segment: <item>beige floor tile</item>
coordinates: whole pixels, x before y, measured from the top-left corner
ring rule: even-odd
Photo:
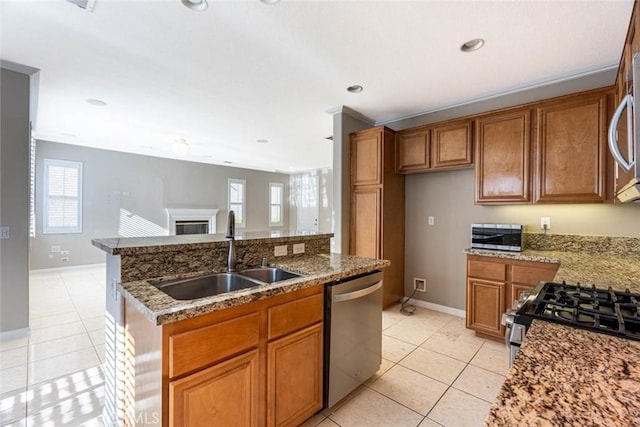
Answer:
[[[399,312],[400,305],[395,305],[383,311],[382,320],[382,325],[383,331],[389,327],[405,319],[407,317]]]
[[[382,337],[382,357],[392,362],[396,363],[406,356],[416,348],[416,346],[400,340],[384,335]]]
[[[76,372],[72,374],[36,384],[29,387],[28,414],[33,415],[60,404],[70,399],[74,399],[79,395],[89,392],[102,393],[98,389],[104,386],[104,376],[101,370],[97,368],[90,368],[85,370]]]
[[[15,338],[0,340],[0,351],[4,351],[21,347],[26,347],[28,344],[28,336],[24,336],[19,338]]]
[[[356,396],[365,390],[368,389],[365,385],[361,385],[335,404],[335,405],[329,408],[326,408],[321,411],[322,414],[328,417],[336,412],[343,406]]]
[[[428,318],[409,317],[388,328],[383,332],[385,335],[405,341],[415,345],[420,345],[437,331],[441,325],[435,324],[432,319]]]
[[[96,305],[94,306],[90,306],[80,307],[76,310],[78,314],[82,320],[93,318],[102,315],[106,315],[105,310],[105,305]]]
[[[27,426],[65,426],[69,425],[78,426],[99,425],[104,404],[104,387],[101,386],[96,388],[79,393],[67,399],[61,400],[57,406],[49,407],[39,412],[33,413],[28,409],[27,422]]]
[[[66,324],[80,321],[80,317],[78,315],[75,310],[70,312],[32,319],[31,319],[29,323],[31,329],[41,329],[50,327],[58,325],[64,325]]]
[[[319,425],[318,423],[318,427],[340,427],[339,425],[334,422],[329,418],[325,418]]]
[[[420,424],[418,427],[438,427],[442,426],[442,425],[426,417]]]
[[[0,394],[4,394],[16,390],[22,391],[26,388],[27,380],[27,364],[0,370]]]
[[[27,398],[27,394],[26,390],[14,390],[14,391],[6,393],[0,395],[0,425],[4,426],[5,425],[17,422],[26,418],[26,414]]]
[[[105,315],[100,315],[95,317],[82,319],[82,323],[84,324],[86,330],[90,332],[96,330],[105,330]]]
[[[6,426],[3,423],[3,427],[24,427],[28,427],[26,418],[22,420],[12,423],[6,425]]]
[[[382,357],[380,368],[377,372],[364,383],[365,385],[369,385],[376,381],[379,378],[393,366],[394,366],[394,362],[392,362],[383,358]]]
[[[379,426],[383,427],[394,426],[417,426],[423,417],[417,413],[372,390],[365,389],[330,416],[330,419],[342,427],[358,427],[365,426],[370,427]]]
[[[44,342],[34,344],[29,347],[29,361],[30,363],[76,351],[93,347],[93,344],[86,332],[79,334]]]
[[[0,370],[1,370],[21,365],[26,365],[28,362],[27,358],[28,354],[28,347],[17,347],[17,348],[6,350],[0,352]]]
[[[79,321],[67,323],[62,327],[58,325],[45,328],[32,330],[30,334],[29,344],[35,344],[53,340],[65,337],[81,334],[86,332],[84,325]]]
[[[448,385],[452,384],[453,382],[466,366],[466,363],[460,361],[444,355],[428,350],[422,348],[418,348],[399,363],[403,366],[435,379]]]
[[[103,344],[104,345],[99,345],[95,346],[95,350],[102,365],[105,361],[105,345]]]
[[[445,384],[399,365],[395,365],[371,386],[371,388],[413,410],[425,416],[433,407],[449,387]]]
[[[302,427],[315,427],[322,423],[326,418],[326,417],[323,413],[318,413],[299,426]]]
[[[501,350],[497,350],[493,348],[483,346],[470,362],[471,365],[479,367],[501,375],[506,376],[509,369],[509,354],[506,347]]]
[[[501,375],[470,365],[468,365],[454,383],[453,387],[467,393],[491,403],[494,401],[504,382],[505,377]]]
[[[89,332],[89,335],[94,346],[98,346],[106,344],[105,343],[105,335],[106,333],[104,329],[100,330],[96,330]]]
[[[98,366],[100,362],[94,348],[85,349],[29,363],[28,368],[28,384],[35,384],[87,369]]]
[[[70,301],[69,303],[52,305],[44,307],[30,308],[29,315],[30,319],[34,319],[38,318],[51,316],[64,313],[75,312],[76,308]]]
[[[483,345],[481,342],[465,341],[459,336],[452,335],[445,332],[439,331],[424,342],[420,347],[442,354],[446,355],[465,362],[469,362],[477,352]]]
[[[484,421],[489,411],[491,404],[455,389],[450,388],[429,414],[429,418],[446,427],[479,427],[484,425]]]
[[[488,339],[486,339],[484,343],[484,347],[490,348],[498,351],[505,350],[507,347],[504,340],[499,341],[495,341]]]

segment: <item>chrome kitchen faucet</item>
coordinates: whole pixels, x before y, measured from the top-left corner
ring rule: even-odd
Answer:
[[[228,218],[226,238],[230,239],[229,240],[228,263],[227,268],[228,272],[234,272],[235,270],[237,259],[236,261],[235,244],[235,214],[233,210],[230,210],[228,214]]]

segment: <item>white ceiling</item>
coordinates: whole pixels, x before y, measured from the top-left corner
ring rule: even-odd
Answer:
[[[359,112],[378,124],[424,112],[616,66],[620,58],[633,0],[607,1],[307,1],[285,0],[270,6],[257,0],[235,1],[210,0],[207,12],[190,11],[177,0],[137,1],[97,0],[91,13],[63,0],[0,0],[1,59],[41,69],[36,135],[40,139],[167,157],[178,157],[170,148],[172,142],[182,137],[190,142],[190,150],[182,159],[276,171],[287,173],[332,166],[332,143],[324,138],[332,134],[332,116],[326,112],[343,105]],[[471,38],[484,37],[487,45],[475,53],[462,53],[458,47]],[[84,101],[89,98],[105,100],[109,106],[95,108]],[[346,87],[358,83],[365,88],[361,94],[347,93]],[[268,144],[256,144],[257,139],[268,139]]]

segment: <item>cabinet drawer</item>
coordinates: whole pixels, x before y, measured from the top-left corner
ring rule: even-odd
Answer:
[[[322,293],[273,307],[268,309],[268,339],[270,340],[301,329],[314,323],[321,321],[323,318],[323,307],[324,295]]]
[[[169,353],[169,377],[175,377],[240,352],[257,346],[259,341],[259,313],[253,313],[244,316],[209,326],[170,336],[168,341]]]
[[[515,283],[525,284],[533,286],[537,285],[541,281],[553,281],[557,269],[548,269],[533,267],[514,265],[512,268],[512,281]]]
[[[487,262],[479,261],[468,261],[468,276],[473,277],[482,278],[490,280],[505,281],[506,279],[506,264],[502,263]]]

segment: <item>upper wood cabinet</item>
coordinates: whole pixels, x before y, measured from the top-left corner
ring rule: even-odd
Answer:
[[[397,172],[406,174],[436,170],[471,166],[473,161],[472,153],[473,149],[472,121],[468,119],[451,121],[434,125],[408,129],[398,132],[397,137],[397,161],[396,168]]]
[[[431,131],[431,168],[438,169],[471,166],[473,162],[473,152],[472,120],[464,120],[462,121],[452,122],[433,127]]]
[[[397,168],[398,172],[404,173],[421,172],[429,169],[430,163],[430,156],[429,143],[430,133],[428,128],[421,128],[402,131],[397,134]]]
[[[605,186],[606,174],[605,168],[607,151],[607,93],[597,93],[592,95],[573,97],[542,105],[535,109],[537,121],[535,144],[536,161],[535,172],[535,202],[571,203],[588,202],[603,202],[606,198]]]
[[[383,174],[383,157],[382,146],[386,131],[378,127],[373,129],[366,130],[353,135],[351,141],[351,185],[375,185],[382,184]],[[393,138],[393,135],[386,137]]]
[[[475,140],[476,144],[475,193],[475,201],[480,204],[503,203],[528,203],[530,199],[530,155],[531,149],[530,134],[531,110],[526,108],[518,110],[498,113],[477,119]]]

